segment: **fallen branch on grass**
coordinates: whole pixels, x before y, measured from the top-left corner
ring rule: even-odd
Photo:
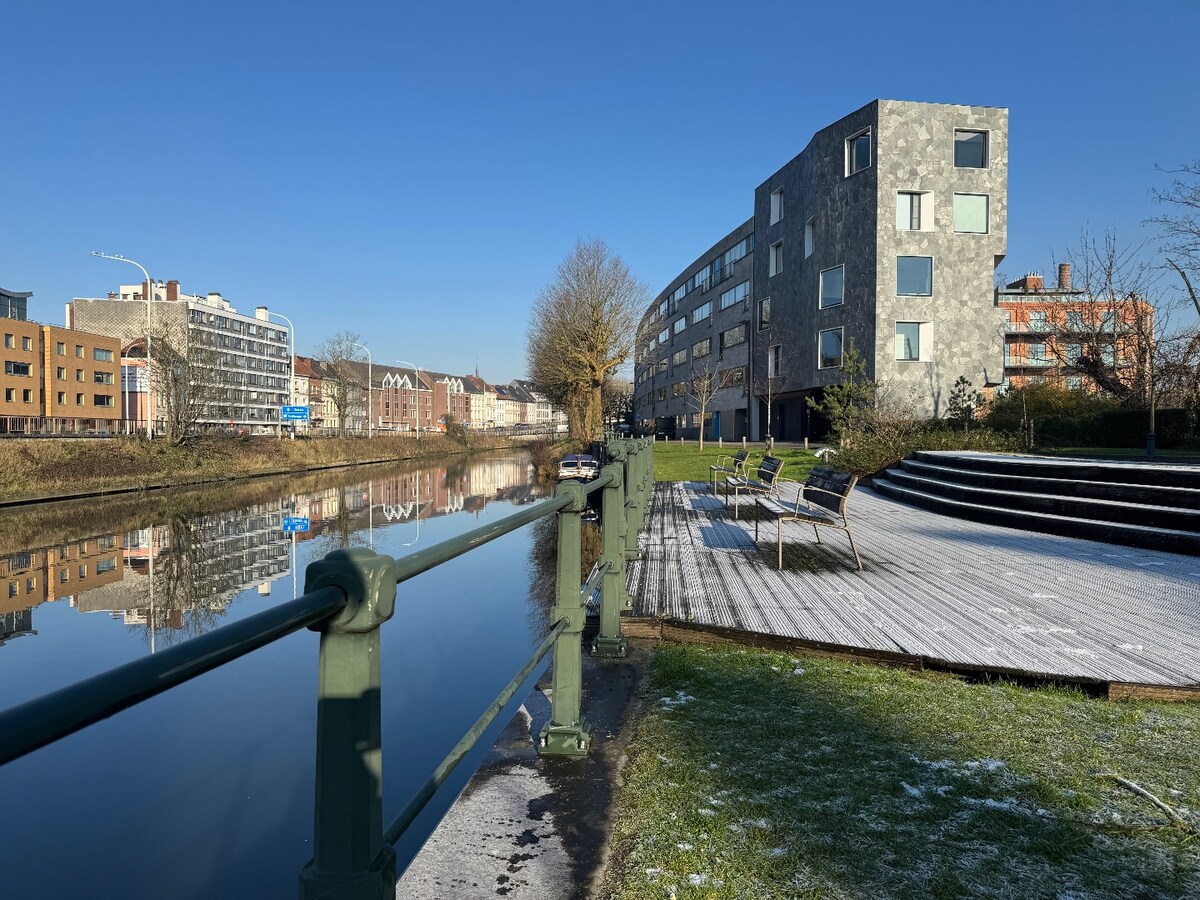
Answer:
[[[1123,787],[1153,804],[1165,813],[1173,825],[1189,833],[1193,832],[1192,826],[1169,805],[1159,798],[1137,784],[1114,773],[1097,773],[1096,777],[1110,778]]]

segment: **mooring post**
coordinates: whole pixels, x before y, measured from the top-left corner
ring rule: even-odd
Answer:
[[[632,605],[627,589],[625,571],[626,528],[624,476],[627,451],[622,442],[618,444],[614,442],[609,448],[611,463],[603,468],[602,473],[612,475],[612,481],[602,489],[602,551],[601,562],[609,566],[601,580],[601,602],[599,632],[592,645],[592,655],[599,657],[624,657],[627,652],[627,642],[620,632],[620,611]]]
[[[567,625],[554,644],[551,708],[551,720],[540,731],[539,754],[581,756],[588,754],[591,727],[581,716],[582,636],[586,609],[580,594],[581,568],[581,533],[580,516],[586,505],[586,495],[583,484],[575,481],[559,482],[555,496],[570,495],[571,503],[558,513],[557,570],[557,599],[552,611],[552,622],[567,618]]]
[[[339,550],[306,567],[305,593],[333,585],[346,592],[347,605],[336,617],[312,628],[320,632],[313,857],[300,873],[300,892],[303,899],[381,900],[395,896],[396,860],[392,846],[383,843],[380,684],[380,625],[394,614],[396,583],[394,560],[366,549]]]

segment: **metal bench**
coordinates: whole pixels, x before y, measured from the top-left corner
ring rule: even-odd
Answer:
[[[710,479],[711,489],[714,495],[716,494],[716,475],[720,473],[742,477],[745,477],[748,463],[749,451],[744,449],[739,451],[734,456],[724,455],[719,457],[715,465],[710,465]],[[725,465],[726,460],[729,464]]]
[[[861,560],[854,542],[845,510],[849,495],[858,480],[857,476],[825,466],[819,466],[812,469],[806,482],[799,488],[795,504],[786,504],[770,497],[762,496],[755,498],[756,505],[775,517],[777,526],[778,567],[782,570],[782,526],[785,521],[798,521],[813,525],[817,543],[821,543],[819,527],[837,528],[846,532],[856,560],[858,571],[862,571]],[[755,525],[755,541],[758,542],[758,516]]]
[[[734,495],[734,504],[735,518],[738,518],[738,496],[741,491],[765,497],[776,497],[778,488],[777,481],[784,464],[781,459],[766,455],[756,470],[757,478],[732,475],[726,478],[725,502],[728,506],[729,491],[732,487]]]

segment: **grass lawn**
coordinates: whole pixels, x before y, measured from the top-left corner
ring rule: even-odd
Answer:
[[[654,444],[654,472],[656,481],[707,481],[710,477],[709,466],[715,464],[720,456],[731,456],[740,449],[740,445],[730,444],[721,449],[714,443],[706,442],[704,450],[700,451],[695,441],[685,443],[661,441]],[[780,477],[789,480],[803,480],[818,460],[810,451],[793,448],[779,448],[772,454],[786,461]],[[756,463],[761,460],[765,452],[763,444],[749,446],[752,461]]]
[[[657,654],[646,682],[644,705],[619,794],[612,857],[603,896],[618,898],[1079,898],[1175,898],[1200,897],[1200,766],[1200,706],[1093,700],[1074,691],[965,683],[950,677],[750,651],[664,645]],[[1192,828],[1172,826],[1163,810],[1115,782],[1112,772],[1138,785],[1167,803]]]

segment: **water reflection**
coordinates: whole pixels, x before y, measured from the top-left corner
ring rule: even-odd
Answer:
[[[250,590],[261,598],[272,597],[274,582],[287,578],[290,596],[302,590],[304,562],[341,547],[376,545],[376,532],[389,532],[387,552],[402,554],[421,542],[421,522],[456,513],[479,512],[495,501],[524,504],[544,495],[545,488],[532,483],[529,461],[522,455],[454,459],[442,464],[410,464],[177,492],[152,500],[132,498],[62,504],[41,510],[22,510],[2,517],[0,555],[0,646],[18,637],[36,636],[33,611],[44,603],[63,601],[79,613],[104,613],[141,635],[149,651],[215,628],[233,602]],[[45,544],[12,549],[18,534],[37,535]],[[109,527],[80,535],[88,525]]]

